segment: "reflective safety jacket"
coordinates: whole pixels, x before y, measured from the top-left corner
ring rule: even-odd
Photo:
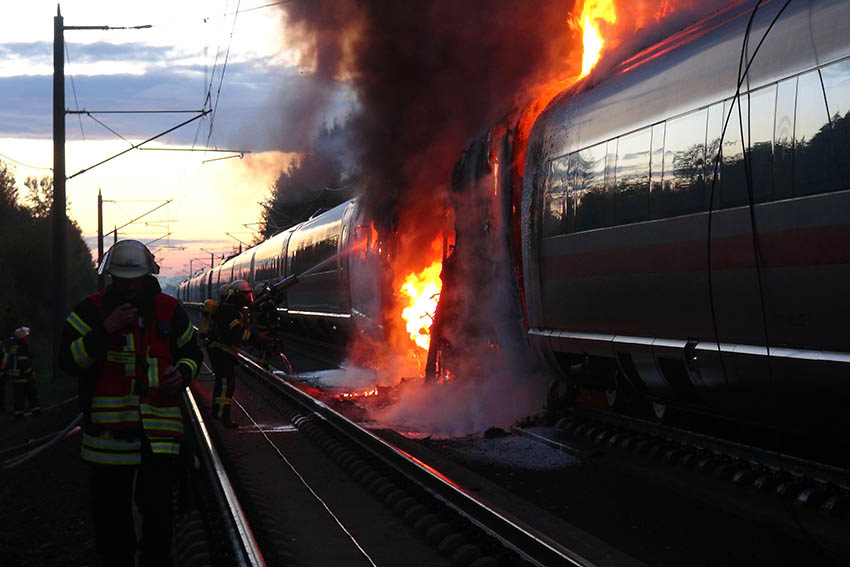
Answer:
[[[15,383],[22,383],[32,379],[33,375],[32,364],[27,342],[23,340],[16,339],[3,356],[0,365],[0,372],[5,372],[8,377],[13,379]]]
[[[198,331],[201,337],[207,336],[211,330],[214,315],[219,305],[212,299],[208,299],[204,301],[201,310],[201,316],[198,328]]]
[[[248,341],[251,336],[250,326],[251,322],[247,312],[229,301],[225,301],[219,306],[214,315],[211,335],[213,340],[209,345],[235,357],[239,343]]]
[[[141,463],[142,443],[147,442],[154,454],[178,454],[183,432],[183,423],[179,403],[179,393],[167,394],[158,387],[169,365],[174,365],[182,375],[185,387],[196,375],[203,357],[197,343],[193,326],[175,298],[157,291],[135,325],[123,335],[108,335],[102,323],[115,307],[103,291],[90,296],[75,307],[65,322],[60,362],[64,370],[80,377],[80,401],[87,419],[83,435],[82,458],[90,462],[117,465],[134,465]]]

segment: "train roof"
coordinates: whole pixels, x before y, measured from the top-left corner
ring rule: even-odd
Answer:
[[[694,24],[622,62],[597,84],[587,80],[557,97],[537,121],[532,137],[536,139],[542,137],[543,151],[547,158],[561,156],[606,140],[615,135],[627,133],[733,96],[736,91],[740,55],[753,4],[739,2]],[[752,64],[742,93],[846,56],[850,26],[850,3],[840,0],[800,0],[789,4],[767,36]],[[756,14],[748,42],[749,59],[774,18],[786,2],[763,2]]]

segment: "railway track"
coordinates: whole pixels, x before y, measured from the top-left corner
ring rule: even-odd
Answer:
[[[636,565],[634,561],[611,552],[602,563],[583,556],[479,498],[474,491],[382,437],[354,423],[324,403],[260,367],[249,357],[241,356],[241,369],[255,381],[249,385],[245,379],[240,386],[240,428],[228,430],[205,418],[201,408],[208,404],[209,379],[202,376],[186,405],[192,409],[198,447],[210,448],[201,468],[210,470],[210,482],[223,483],[213,490],[220,520],[216,530],[226,533],[231,544],[225,554],[237,558],[239,565],[283,564],[342,564],[387,565],[393,564],[502,566],[517,565],[559,566]]]
[[[585,460],[646,478],[666,489],[692,497],[737,516],[767,523],[794,537],[802,536],[833,557],[850,557],[850,544],[846,537],[850,512],[850,471],[845,469],[741,443],[601,410],[580,407],[572,416],[560,420],[555,427],[514,427],[514,432]]]

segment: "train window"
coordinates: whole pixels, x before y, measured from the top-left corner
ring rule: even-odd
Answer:
[[[721,145],[721,138],[725,117],[724,112],[724,104],[720,102],[709,107],[708,112],[708,121],[706,135],[705,178],[705,184],[707,193],[706,198],[706,205],[714,194],[715,206],[718,202],[718,197],[719,193],[721,168],[717,160]]]
[[[764,202],[773,198],[773,146],[774,120],[776,101],[776,84],[751,92],[748,98],[749,114],[742,117],[747,122],[744,126],[750,146],[750,168],[754,202]]]
[[[794,111],[796,103],[797,85],[797,77],[792,78],[778,83],[776,103],[776,113],[774,131],[774,183],[773,198],[778,200],[792,197],[793,171],[793,149]]]
[[[575,211],[575,231],[581,231],[610,226],[612,222],[612,210],[610,196],[607,190],[605,181],[607,142],[577,152],[574,164],[573,184],[569,196]]]
[[[831,121],[834,153],[834,163],[836,167],[837,181],[837,189],[845,189],[850,188],[850,60],[845,60],[826,66],[821,70],[826,96],[828,113]]]
[[[728,116],[728,122],[723,139],[720,187],[721,207],[725,208],[743,205],[748,203],[748,197],[747,182],[742,139],[746,140],[746,129],[742,133],[742,128],[747,129],[747,114],[749,106],[747,95],[743,94],[739,97],[727,100],[724,104],[724,124]]]
[[[705,205],[705,194],[704,171],[707,110],[703,109],[667,122],[664,152],[664,168],[661,198],[661,213],[664,218],[702,211]]]
[[[794,187],[796,195],[808,195],[830,191],[836,188],[835,165],[832,130],[826,105],[824,88],[819,69],[799,76],[798,83],[795,126],[794,171]]]
[[[550,163],[544,198],[543,219],[543,237],[549,237],[568,233],[568,187],[569,161],[571,156],[565,156]]]
[[[650,153],[652,145],[652,128],[646,128],[642,130],[619,138],[617,149],[616,172],[614,190],[614,212],[616,224],[623,224],[647,220],[649,216],[649,197]]]
[[[662,204],[663,188],[662,183],[664,143],[666,123],[660,123],[652,126],[651,137],[650,183],[650,198],[649,202],[650,210],[650,218],[657,219],[662,217]]]

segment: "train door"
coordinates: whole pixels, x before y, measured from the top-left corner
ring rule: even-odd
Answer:
[[[338,250],[341,254],[338,260],[339,266],[339,279],[341,283],[342,305],[342,312],[351,313],[352,301],[351,287],[350,283],[352,255],[358,253],[355,248],[356,242],[356,235],[353,227],[355,220],[355,213],[356,207],[355,203],[349,203],[343,215]]]

